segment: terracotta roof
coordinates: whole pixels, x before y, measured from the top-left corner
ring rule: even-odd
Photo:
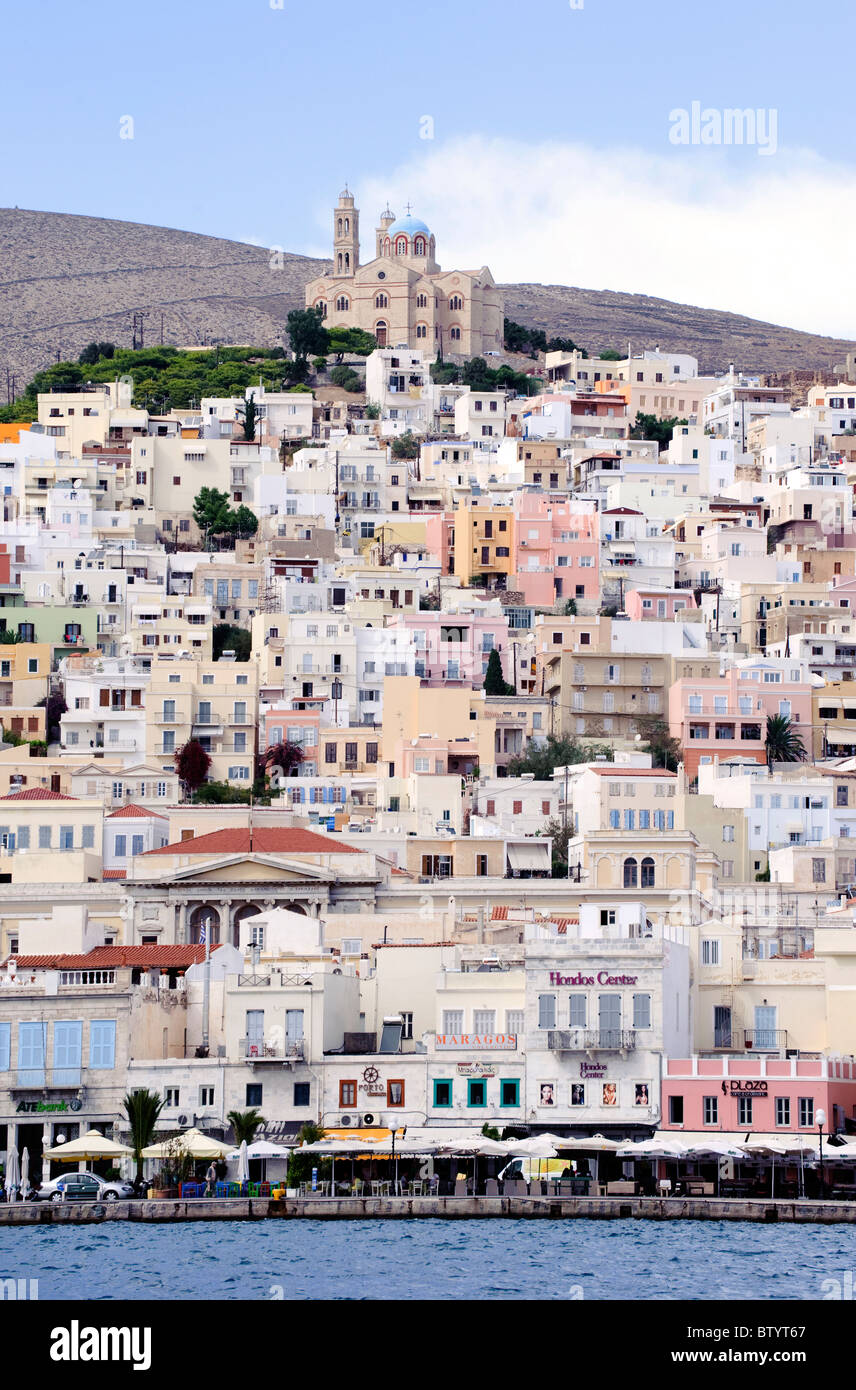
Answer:
[[[491,920],[508,920],[509,912],[508,906],[494,906],[491,915]]]
[[[636,777],[661,777],[676,778],[677,774],[665,769],[654,769],[630,768],[619,764],[607,767],[596,767],[589,769],[602,777],[625,777],[629,779]]]
[[[134,966],[171,966],[185,968],[205,960],[205,945],[176,945],[164,944],[139,946],[99,946],[85,954],[45,954],[14,957],[20,969],[95,969]],[[210,945],[212,954],[219,947],[219,943]]]
[[[168,818],[147,808],[134,804],[128,804],[115,811],[109,813],[108,818],[126,818],[153,817],[165,820]]]
[[[103,880],[111,879],[113,880],[120,879],[125,879],[127,876],[127,870],[123,869],[105,869],[103,872]]]
[[[147,851],[143,857],[159,855],[210,854],[215,853],[230,854],[247,852],[268,853],[290,854],[327,854],[360,853],[356,847],[300,828],[254,828],[252,832],[252,847],[250,843],[251,832],[248,827],[222,829]]]
[[[39,788],[29,788],[8,794],[0,799],[22,801],[67,801],[79,799],[41,787]]]

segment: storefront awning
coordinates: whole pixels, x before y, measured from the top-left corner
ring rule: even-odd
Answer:
[[[508,860],[512,870],[549,872],[550,868],[549,846],[546,842],[542,844],[522,845],[507,845],[507,852]]]

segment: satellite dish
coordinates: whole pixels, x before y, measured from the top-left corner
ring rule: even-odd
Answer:
[[[84,480],[79,478],[73,480],[72,485],[73,489],[78,489],[83,488]]]

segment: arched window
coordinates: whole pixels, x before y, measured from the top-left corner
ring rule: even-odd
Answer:
[[[343,266],[343,258],[341,252],[338,255],[337,269],[338,267],[338,273],[342,274]]]
[[[383,254],[388,257],[391,253],[391,242],[389,237],[385,237],[383,244]]]
[[[350,229],[349,218],[345,218],[345,233],[348,234]]]
[[[423,324],[417,324],[416,329],[416,335],[417,339],[423,339],[427,338],[427,325]]]
[[[374,333],[379,347],[385,347],[387,342],[387,337],[388,327],[385,321],[379,320],[375,326]]]
[[[338,235],[342,236],[343,224],[341,216],[338,220]]]
[[[402,236],[396,239],[395,250],[397,255],[406,255],[408,250],[408,242],[406,237]]]
[[[327,303],[323,300],[319,300],[315,302],[314,308],[321,311],[322,317],[326,317],[327,313]]]
[[[650,856],[642,859],[641,868],[641,886],[651,888],[655,886],[655,861]]]
[[[416,304],[417,308],[426,308],[428,302],[427,297],[424,293],[420,293],[417,297]]]
[[[349,253],[345,253],[345,270],[347,273],[350,269],[350,258]]]
[[[417,237],[415,243],[414,250],[414,254],[418,256],[424,256],[426,253],[426,247],[424,237]]]
[[[385,309],[388,305],[388,298],[384,293],[380,293],[376,296],[375,305],[376,309]]]
[[[626,888],[636,888],[638,885],[638,865],[636,859],[631,857],[624,860],[623,873],[623,886]]]
[[[455,325],[450,328],[450,339],[454,341],[461,341],[461,330],[460,326]]]
[[[449,309],[454,312],[463,309],[463,298],[459,295],[453,295],[449,301]]]
[[[339,312],[347,312],[350,308],[350,303],[347,296],[340,296],[336,302],[336,310]]]

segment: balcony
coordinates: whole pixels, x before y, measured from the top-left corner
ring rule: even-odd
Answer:
[[[563,1030],[549,1030],[547,1037],[549,1050],[564,1052],[594,1052],[598,1051],[625,1052],[636,1050],[636,1035],[634,1029],[610,1029],[592,1030],[580,1028]]]
[[[295,1062],[305,1060],[305,1041],[301,1039],[275,1043],[257,1038],[241,1038],[240,1056],[253,1064]]]
[[[231,726],[255,726],[256,720],[247,710],[243,715],[231,714],[228,716],[227,723]]]
[[[760,1029],[744,1030],[736,1030],[734,1034],[736,1045],[739,1051],[741,1037],[744,1050],[762,1053],[772,1053],[785,1054],[788,1044],[788,1030]]]

